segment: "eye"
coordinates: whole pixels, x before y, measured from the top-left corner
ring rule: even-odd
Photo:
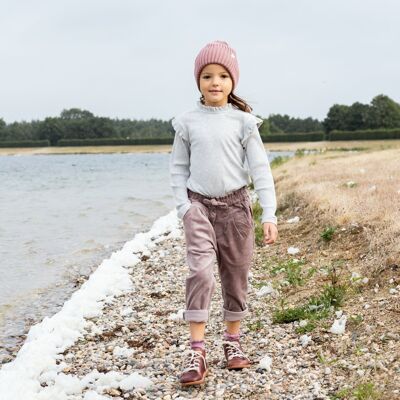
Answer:
[[[229,75],[224,74],[220,76],[223,78],[229,78]],[[203,75],[203,79],[208,79],[211,77],[208,75]]]

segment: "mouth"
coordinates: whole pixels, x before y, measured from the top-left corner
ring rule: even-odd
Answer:
[[[213,93],[219,93],[223,91],[212,90],[208,92]]]

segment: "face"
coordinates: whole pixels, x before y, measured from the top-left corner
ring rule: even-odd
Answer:
[[[202,70],[199,78],[200,90],[205,100],[205,105],[212,106],[222,106],[227,104],[228,100],[228,95],[232,92],[233,83],[229,73],[224,67],[218,64],[208,64]]]

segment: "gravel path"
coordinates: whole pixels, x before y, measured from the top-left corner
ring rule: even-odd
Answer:
[[[278,300],[276,293],[257,297],[255,288],[250,287],[249,306],[251,312],[242,325],[243,338],[242,344],[249,357],[254,361],[253,367],[242,371],[228,371],[225,367],[221,341],[223,329],[221,313],[222,301],[219,278],[216,272],[218,286],[213,298],[210,320],[206,331],[207,358],[211,367],[206,382],[202,387],[181,389],[178,379],[180,374],[184,350],[188,347],[189,336],[187,323],[176,317],[176,313],[184,307],[184,287],[186,272],[184,241],[182,237],[162,241],[131,270],[131,278],[135,286],[135,292],[122,295],[106,306],[102,316],[93,320],[93,329],[64,354],[65,373],[82,377],[95,369],[104,373],[111,371],[131,373],[136,371],[152,380],[154,385],[151,391],[142,389],[126,392],[116,389],[104,393],[116,398],[175,399],[327,399],[326,377],[330,370],[320,367],[312,342],[306,346],[302,345],[291,324],[274,326],[269,319],[271,306]],[[267,355],[272,361],[270,369],[260,368],[259,361]],[[265,248],[254,255],[254,266],[266,256],[260,253],[269,251]],[[262,272],[253,267],[251,282],[256,281]],[[249,324],[258,328],[249,330]]]

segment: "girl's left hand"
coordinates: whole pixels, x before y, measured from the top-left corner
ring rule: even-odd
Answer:
[[[264,238],[263,242],[265,246],[267,244],[272,244],[276,241],[278,234],[277,226],[274,223],[266,222],[264,224],[263,222]]]

